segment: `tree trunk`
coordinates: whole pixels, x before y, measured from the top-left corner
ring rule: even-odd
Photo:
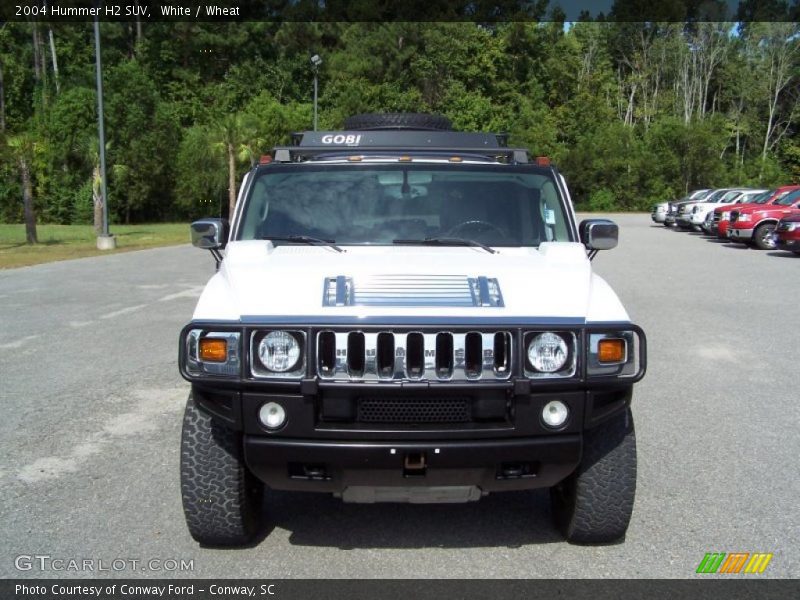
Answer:
[[[34,80],[37,85],[41,80],[40,60],[39,55],[39,48],[37,32],[37,24],[34,22],[32,25],[33,59],[34,67]]]
[[[229,169],[229,214],[228,219],[232,220],[233,218],[237,195],[235,175],[236,175],[236,170],[234,146],[230,142],[227,146]]]
[[[5,103],[4,92],[3,71],[3,67],[0,61],[0,132],[5,132],[6,127],[5,116]]]
[[[59,75],[58,68],[56,52],[53,33],[52,28],[49,28],[49,41],[51,53],[53,70],[55,83],[56,93],[60,93]]]
[[[24,217],[26,233],[26,241],[29,245],[38,243],[36,227],[36,218],[33,203],[32,187],[30,169],[28,162],[25,158],[19,158],[19,164],[23,188],[23,201]]]
[[[93,211],[93,221],[95,234],[99,236],[103,233],[103,201],[101,193],[101,177],[99,165],[95,165],[93,174],[92,187]]]
[[[137,14],[135,21],[135,30],[136,32],[135,45],[137,52],[142,40],[142,26],[141,19]],[[134,3],[138,8],[140,4],[138,0]]]

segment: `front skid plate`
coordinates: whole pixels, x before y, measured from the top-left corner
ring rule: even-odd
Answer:
[[[340,494],[333,494],[340,497],[344,502],[353,503],[365,503],[392,502],[418,504],[445,503],[463,503],[479,500],[483,494],[478,486],[441,486],[419,487],[383,486],[349,486]]]

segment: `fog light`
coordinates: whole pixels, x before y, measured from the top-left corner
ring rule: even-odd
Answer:
[[[267,402],[259,409],[259,419],[264,426],[269,429],[278,429],[286,422],[286,413],[282,406],[274,402]]]
[[[568,407],[562,402],[558,400],[554,400],[547,403],[544,407],[542,413],[542,418],[545,424],[550,427],[555,428],[562,426],[567,420],[569,413]]]

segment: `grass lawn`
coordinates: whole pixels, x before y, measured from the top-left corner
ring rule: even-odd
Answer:
[[[39,243],[34,245],[25,244],[25,224],[0,224],[0,269],[25,266],[48,262],[164,246],[189,243],[189,227],[187,223],[170,223],[168,224],[122,225],[110,225],[110,231],[117,239],[117,249],[113,251],[100,251],[96,249],[96,238],[92,225],[37,225],[37,232]]]

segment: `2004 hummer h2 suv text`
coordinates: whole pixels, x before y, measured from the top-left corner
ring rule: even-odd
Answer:
[[[210,218],[192,224],[193,243],[214,253],[218,269],[205,288],[192,319],[180,334],[180,371],[191,384],[182,433],[181,485],[184,510],[191,536],[205,545],[245,544],[260,528],[263,489],[329,492],[349,502],[466,502],[493,492],[549,487],[557,525],[572,542],[610,542],[625,535],[633,506],[636,476],[636,447],[630,406],[633,385],[645,372],[645,335],[630,319],[613,290],[590,269],[594,253],[617,245],[618,227],[606,219],[590,219],[578,225],[564,179],[545,157],[531,160],[526,151],[507,147],[505,135],[453,132],[446,119],[432,115],[392,114],[352,116],[342,132],[309,132],[293,135],[294,146],[278,147],[245,176],[231,222]]]

